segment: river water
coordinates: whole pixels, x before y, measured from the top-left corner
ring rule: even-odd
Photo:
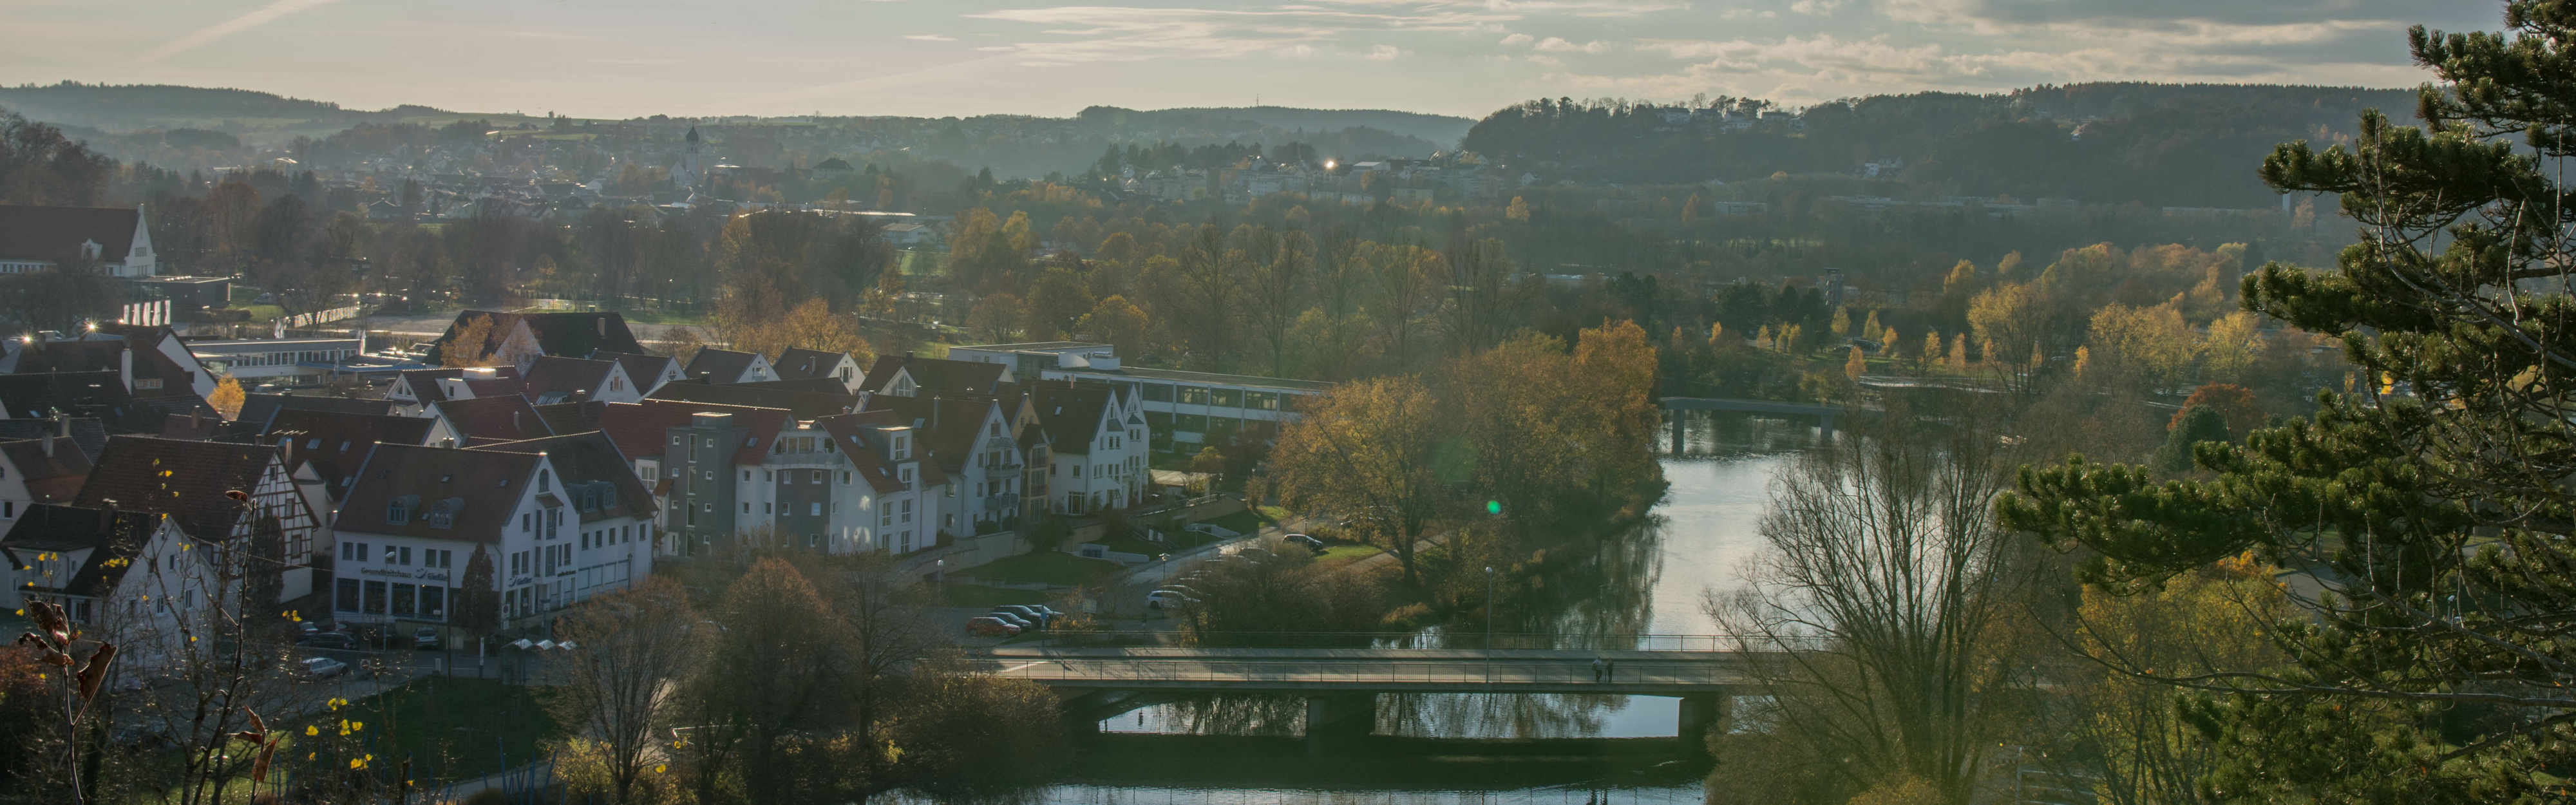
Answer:
[[[1703,799],[1696,772],[1656,763],[1495,764],[1491,771],[1435,774],[1426,766],[1382,759],[1328,762],[1323,769],[1287,770],[1316,764],[1287,754],[1232,756],[1225,736],[1295,736],[1302,707],[1295,701],[1235,700],[1155,706],[1102,722],[1106,741],[1127,743],[1096,749],[1055,785],[1031,793],[1028,802],[1098,805],[1325,803],[1360,805],[1448,805],[1452,803],[1697,803]],[[1731,586],[1760,544],[1755,529],[1771,480],[1813,435],[1811,429],[1788,422],[1696,414],[1685,417],[1680,440],[1668,426],[1656,447],[1669,490],[1646,522],[1552,589],[1579,591],[1560,595],[1532,589],[1508,595],[1499,630],[1567,634],[1705,635],[1715,630],[1701,603],[1704,591]],[[1424,738],[1670,738],[1676,731],[1679,701],[1667,697],[1443,694],[1380,696],[1378,733]],[[1274,744],[1238,752],[1279,752]]]

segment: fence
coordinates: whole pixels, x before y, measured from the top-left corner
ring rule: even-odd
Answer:
[[[1431,650],[1482,650],[1770,652],[1819,650],[1830,646],[1826,639],[1790,636],[1638,633],[1586,635],[1550,633],[1499,633],[1490,636],[1478,631],[1353,632],[1303,631],[1215,631],[1198,633],[1121,630],[1117,631],[1046,633],[1009,643],[1009,647],[1135,647],[1183,645],[1177,641],[1194,640],[1197,648],[1329,647]]]

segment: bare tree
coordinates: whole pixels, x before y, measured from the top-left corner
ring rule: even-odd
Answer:
[[[698,645],[704,634],[681,586],[668,578],[654,577],[628,590],[588,600],[556,622],[556,637],[579,647],[556,662],[561,682],[548,702],[559,724],[578,726],[578,734],[599,742],[607,758],[616,803],[633,803],[635,782],[653,763],[659,728],[664,727],[681,688],[701,654]]]
[[[1775,482],[1770,507],[1758,527],[1769,549],[1750,563],[1745,587],[1707,598],[1707,609],[1725,631],[1748,637],[1746,669],[1776,692],[1758,716],[1770,726],[1766,753],[1813,758],[1808,770],[1841,796],[1883,785],[1930,784],[1948,802],[1967,803],[2007,721],[1999,692],[2013,684],[2019,645],[2011,618],[2022,612],[2031,551],[1995,525],[1989,504],[2004,486],[1997,437],[1974,400],[1915,411],[1930,399],[1892,400],[1884,417],[1845,434],[1837,444],[1800,457],[1791,471]]]

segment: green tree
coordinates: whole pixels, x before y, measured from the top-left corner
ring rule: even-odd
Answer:
[[[2305,573],[2334,594],[2300,599],[2304,616],[2281,626],[2289,670],[2200,674],[2157,669],[2170,683],[2231,691],[2206,703],[2202,719],[2234,752],[2209,785],[2247,801],[2533,802],[2564,796],[2541,772],[2576,762],[2576,648],[2562,626],[2576,619],[2576,494],[2562,480],[2576,473],[2576,424],[2564,411],[2576,375],[2576,299],[2567,291],[2576,251],[2563,226],[2559,164],[2575,153],[2576,1],[2517,0],[2505,6],[2512,35],[2409,32],[2411,51],[2445,82],[2420,93],[2425,127],[2401,127],[2369,112],[2349,148],[2283,144],[2262,165],[2263,180],[2282,191],[2336,193],[2368,237],[2343,251],[2332,272],[2268,265],[2243,282],[2243,305],[2304,330],[2341,337],[2347,357],[2384,382],[2322,397],[2312,418],[2257,432],[2244,444],[2201,448],[2215,478],[2167,483],[2139,469],[2082,462],[2027,469],[2000,511],[2011,524],[2091,550],[2082,578],[2116,588],[2139,589],[2243,551]]]

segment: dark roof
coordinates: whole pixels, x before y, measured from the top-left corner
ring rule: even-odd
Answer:
[[[210,408],[193,395],[139,400],[128,394],[117,371],[0,374],[0,404],[12,418],[41,418],[62,414],[100,419],[111,432],[160,432],[168,413]]]
[[[120,435],[112,438],[74,503],[94,507],[113,500],[122,509],[167,513],[177,519],[182,530],[194,537],[213,539],[228,538],[240,514],[239,505],[224,495],[229,490],[255,493],[262,474],[279,453],[269,446],[164,439],[153,437]]]
[[[0,419],[0,440],[31,439],[59,435],[66,429],[79,450],[88,461],[94,462],[104,449],[108,436],[103,422],[93,416],[37,419]]]
[[[1109,406],[1114,389],[1106,384],[1050,381],[1028,385],[1040,428],[1045,429],[1055,452],[1086,455],[1103,419],[1104,410]]]
[[[217,414],[211,415],[204,412],[168,413],[158,434],[164,438],[194,440],[211,440],[228,434],[230,423]]]
[[[128,255],[141,218],[140,209],[9,205],[0,205],[0,259],[42,260],[60,263],[78,260],[83,242],[94,242],[100,245],[100,259],[109,262],[121,261]]]
[[[677,364],[676,360],[668,356],[601,350],[589,356],[595,360],[612,360],[623,366],[630,382],[635,383],[641,389],[648,389],[662,374],[664,369]]]
[[[537,405],[533,406],[552,433],[571,434],[600,429],[600,418],[606,403],[595,401],[580,401]]]
[[[0,537],[0,553],[6,553],[14,570],[31,567],[37,553],[93,549],[81,568],[69,579],[58,585],[40,585],[38,589],[48,589],[74,595],[100,596],[112,591],[132,562],[110,562],[111,559],[133,559],[148,545],[162,518],[158,514],[124,509],[114,510],[41,503],[28,507]]]
[[[748,429],[750,436],[746,443],[737,447],[734,464],[760,464],[778,432],[786,426],[790,412],[780,409],[653,399],[637,403],[607,403],[600,413],[597,422],[626,456],[663,456],[671,428],[687,426],[696,412],[732,414],[735,426]]]
[[[799,348],[786,348],[772,364],[773,370],[780,380],[831,379],[831,372],[846,358],[852,357],[845,353]]]
[[[693,379],[666,384],[649,395],[649,399],[672,400],[788,410],[801,420],[851,412],[859,403],[858,396],[845,391],[832,393],[778,386],[770,383],[715,385]]]
[[[886,412],[866,412],[825,417],[814,420],[815,427],[825,431],[840,447],[839,452],[851,461],[858,474],[879,494],[900,492],[906,489],[888,462],[879,454],[873,427],[896,424]]]
[[[343,503],[337,523],[339,529],[366,533],[496,543],[507,526],[543,458],[532,452],[460,449],[378,444],[364,462]],[[405,498],[409,517],[399,524],[388,519],[390,502]],[[452,518],[445,526],[435,525],[429,513],[444,508]]]
[[[710,348],[700,348],[682,371],[688,379],[727,384],[737,382],[760,356],[756,353]]]
[[[865,404],[868,411],[893,411],[901,422],[914,428],[916,445],[933,456],[943,469],[960,472],[981,444],[982,426],[999,402],[989,397],[898,397],[887,395],[872,395]]]
[[[73,437],[47,436],[41,438],[0,441],[0,455],[5,457],[35,501],[66,503],[74,499],[93,466],[92,458],[82,451]]]
[[[493,325],[476,354],[489,355],[501,346],[521,322],[526,323],[542,354],[586,358],[599,351],[620,352],[643,352],[642,348],[620,313],[612,311],[521,313],[475,310],[460,311],[447,330],[434,343],[425,360],[436,362],[440,360],[445,348],[471,317],[490,316]]]
[[[430,418],[324,411],[282,410],[271,420],[260,441],[282,448],[288,467],[311,464],[334,500],[344,496],[356,471],[377,442],[413,445],[423,444],[435,423]]]
[[[612,361],[550,356],[538,357],[525,374],[521,393],[533,402],[554,402],[586,400],[603,387],[618,364]]]
[[[394,402],[380,398],[370,399],[255,393],[247,395],[236,421],[248,423],[258,430],[264,431],[279,412],[291,410],[320,411],[355,414],[379,415],[390,414],[394,406]]]
[[[466,369],[461,368],[404,370],[398,373],[399,379],[420,403],[427,404],[447,399],[445,391],[438,381],[465,378]],[[523,388],[518,371],[514,366],[492,367],[494,381],[468,381],[468,388],[481,395],[484,388],[492,388],[516,395]],[[508,384],[505,389],[496,384]]]
[[[1007,367],[1002,364],[919,357],[908,355],[889,355],[879,357],[868,370],[863,383],[864,390],[881,394],[899,370],[904,370],[920,389],[915,394],[948,396],[993,395]]]
[[[855,403],[859,397],[838,380],[828,377],[787,379],[731,384],[738,388],[779,391],[791,391],[824,394],[847,399]]]
[[[586,506],[576,495],[575,508],[583,522],[627,516],[648,518],[654,515],[657,506],[649,490],[645,488],[627,458],[604,432],[594,430],[576,434],[479,446],[470,449],[544,454],[569,493],[582,484],[598,484],[615,491],[596,506]]]
[[[551,429],[523,396],[511,395],[460,400],[445,400],[434,404],[434,410],[458,432],[458,436],[469,444],[479,441],[516,441],[553,435]]]

